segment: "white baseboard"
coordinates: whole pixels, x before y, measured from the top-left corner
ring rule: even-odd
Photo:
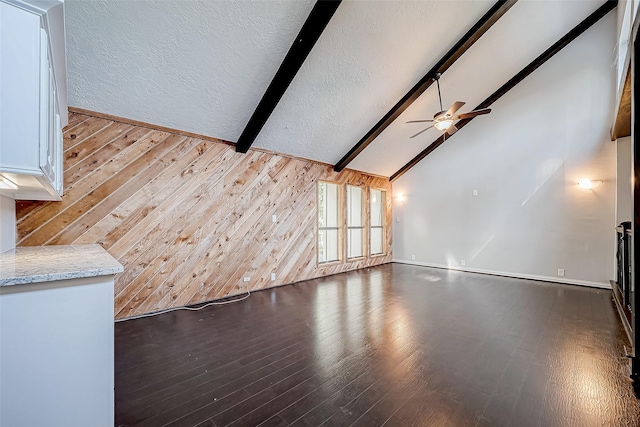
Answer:
[[[450,266],[438,264],[413,261],[397,259],[393,259],[392,262],[397,263],[436,268],[491,275],[541,281],[574,285],[607,289],[611,289],[610,283],[604,283],[558,277],[542,276],[527,274],[504,272],[471,268],[467,267],[463,268],[456,266]]]

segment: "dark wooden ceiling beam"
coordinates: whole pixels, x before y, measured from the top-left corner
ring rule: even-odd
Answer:
[[[342,170],[379,135],[423,93],[430,87],[437,73],[442,74],[447,70],[500,18],[515,4],[518,0],[500,0],[494,4],[492,8],[454,45],[422,79],[399,101],[392,108],[358,143],[354,145],[346,155],[334,166],[334,170],[338,172]]]
[[[615,8],[617,4],[617,0],[608,0],[594,12],[529,64],[491,95],[476,107],[474,110],[488,107],[508,92],[520,82],[569,44],[608,13]],[[445,138],[443,134],[429,145],[429,146],[391,176],[390,181],[394,181],[409,170],[437,148],[446,140],[452,137]],[[472,118],[459,121],[455,125],[459,130],[474,119]]]
[[[236,151],[246,153],[253,143],[266,122],[284,94],[300,68],[340,4],[342,0],[318,0],[291,47],[242,133],[236,144]]]

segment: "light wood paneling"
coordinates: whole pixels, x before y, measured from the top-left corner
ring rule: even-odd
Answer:
[[[612,141],[619,138],[631,136],[631,98],[632,96],[631,91],[632,87],[631,82],[631,66],[629,65],[627,69],[625,80],[617,95],[617,104],[616,111],[614,115],[614,123],[612,127]]]
[[[247,289],[256,290],[390,262],[391,258],[391,229],[386,233],[387,255],[317,266],[317,180],[387,189],[387,225],[391,226],[391,185],[387,179],[350,170],[335,173],[331,166],[252,149],[246,154],[236,153],[231,144],[109,118],[73,113],[64,134],[65,192],[62,202],[17,201],[18,244],[22,246],[85,243],[99,243],[125,266],[125,271],[115,277],[115,317],[122,318],[244,293]],[[252,279],[247,285],[242,281],[247,275]],[[276,281],[270,281],[271,272],[276,273]],[[364,191],[365,203],[369,193]]]

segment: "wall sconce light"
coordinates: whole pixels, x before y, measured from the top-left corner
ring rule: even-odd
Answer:
[[[0,176],[0,189],[9,189],[14,190],[18,189],[18,186],[14,182],[3,176]]]
[[[404,203],[404,202],[406,199],[406,197],[402,194],[398,194],[396,197],[399,202]]]
[[[603,182],[601,181],[591,181],[591,180],[587,178],[582,178],[578,183],[579,186],[583,188],[588,190],[592,190],[600,184]]]

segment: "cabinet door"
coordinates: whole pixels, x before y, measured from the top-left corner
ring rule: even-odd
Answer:
[[[28,7],[19,2],[8,4],[0,0],[0,67],[0,103],[2,110],[0,117],[0,173],[10,174],[17,186],[18,190],[2,190],[6,196],[35,200],[59,200],[62,193],[62,139],[60,109],[54,72],[51,42],[48,31],[52,27],[44,11],[33,5]],[[58,14],[58,25],[63,25],[63,16]],[[43,5],[49,7],[45,1]]]
[[[0,117],[0,169],[4,172],[34,174],[38,173],[40,102],[40,70],[39,66],[41,51],[40,16],[0,1],[0,59],[0,103],[2,110]]]

